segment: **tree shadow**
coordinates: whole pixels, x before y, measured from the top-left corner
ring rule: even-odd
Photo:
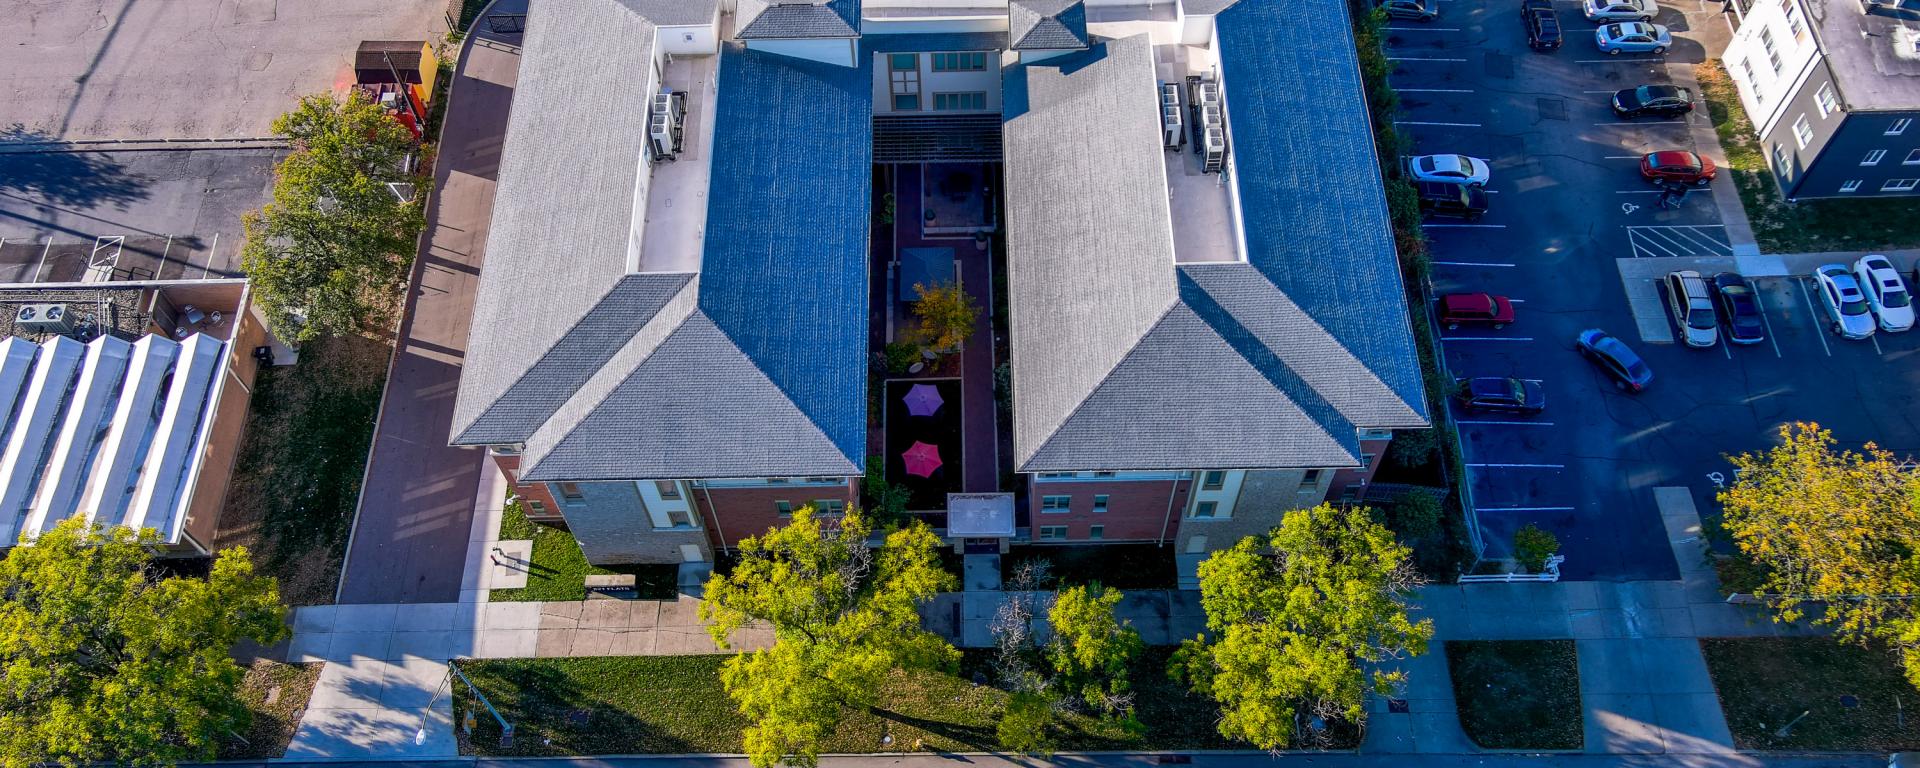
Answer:
[[[908,715],[876,706],[869,710],[878,717],[949,739],[977,751],[989,752],[998,751],[998,738],[992,728],[984,726],[969,726]]]
[[[470,661],[465,669],[484,694],[514,724],[515,734],[511,746],[500,746],[501,730],[490,714],[462,688],[456,700],[455,723],[461,723],[467,708],[477,708],[472,735],[461,735],[463,754],[533,757],[571,756],[614,752],[676,754],[711,751],[711,745],[696,744],[621,709],[617,704],[601,700],[597,692],[581,688],[576,677],[553,663],[526,663],[525,659],[496,662]]]
[[[79,151],[77,146],[19,124],[0,128],[0,195],[19,197],[38,203],[83,208],[110,205],[123,210],[130,205],[148,198],[151,179],[132,172],[103,153]]]

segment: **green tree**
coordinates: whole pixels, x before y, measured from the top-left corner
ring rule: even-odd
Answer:
[[[252,280],[255,297],[276,335],[300,341],[355,332],[385,318],[394,288],[404,281],[424,219],[418,202],[402,202],[387,185],[417,181],[403,168],[404,158],[415,146],[409,130],[357,93],[343,102],[325,94],[304,97],[296,108],[273,121],[273,132],[290,140],[294,151],[276,166],[272,199],[259,213],[246,215],[242,264]]]
[[[1013,753],[1046,756],[1052,755],[1052,743],[1049,731],[1054,722],[1053,713],[1054,702],[1045,692],[1017,691],[1010,695],[1002,716],[996,725],[996,736],[1002,748]]]
[[[950,352],[957,349],[973,331],[979,310],[970,296],[955,283],[946,282],[933,285],[915,284],[914,288],[917,297],[911,308],[920,322],[916,336],[937,352]]]
[[[0,564],[0,766],[22,768],[39,763],[117,762],[149,765],[213,759],[218,740],[246,729],[250,714],[235,694],[245,671],[230,657],[233,646],[244,637],[267,645],[285,638],[284,613],[273,578],[255,575],[244,548],[221,552],[207,578],[160,577],[152,567],[157,539],[151,529],[138,534],[124,528],[91,530],[78,518],[62,522],[29,545],[15,546]]]
[[[1341,718],[1356,722],[1364,721],[1364,697],[1370,692],[1385,694],[1404,682],[1404,671],[1383,671],[1383,662],[1423,653],[1432,634],[1431,620],[1414,623],[1407,614],[1407,596],[1420,582],[1409,551],[1364,507],[1321,506],[1291,511],[1264,537],[1248,537],[1200,563],[1201,598],[1212,640],[1203,635],[1184,642],[1174,657],[1169,673],[1222,704],[1221,734],[1273,751],[1292,743],[1304,720]]]
[[[1514,545],[1515,561],[1528,573],[1540,573],[1544,571],[1550,558],[1558,552],[1560,545],[1556,536],[1530,523],[1515,532]]]
[[[1131,687],[1128,675],[1129,664],[1144,647],[1138,632],[1117,618],[1115,609],[1125,595],[1117,590],[1106,590],[1096,583],[1089,587],[1073,586],[1059,592],[1048,616],[1053,634],[1048,647],[1048,657],[1056,677],[1069,693],[1077,695],[1095,709],[1108,714],[1119,714],[1131,710]]]
[[[1399,495],[1388,509],[1387,524],[1405,540],[1411,542],[1422,540],[1439,532],[1442,507],[1440,500],[1431,494],[1417,491],[1409,491]]]
[[[911,490],[904,485],[890,483],[885,478],[885,458],[881,456],[868,456],[867,470],[862,486],[864,502],[872,523],[885,527],[896,525],[906,518],[906,510],[911,498]]]
[[[1899,650],[1909,680],[1920,687],[1920,618],[1913,595],[1920,594],[1920,557],[1915,557],[1915,542],[1920,540],[1920,478],[1890,453],[1869,442],[1862,451],[1836,451],[1832,434],[1812,422],[1780,426],[1780,444],[1765,452],[1732,456],[1736,480],[1718,495],[1724,514],[1723,525],[1742,554],[1758,566],[1762,584],[1753,592],[1768,599],[1780,621],[1796,621],[1811,615],[1814,623],[1830,627],[1843,642],[1879,640]],[[1809,603],[1822,609],[1810,613]]]
[[[871,707],[885,678],[896,669],[950,668],[958,659],[957,651],[922,626],[915,605],[954,587],[954,580],[938,564],[939,540],[926,525],[918,522],[890,533],[877,553],[867,543],[872,529],[856,510],[836,520],[815,518],[812,508],[801,508],[788,525],[740,542],[738,563],[729,574],[716,574],[708,581],[699,611],[716,643],[725,649],[730,633],[753,622],[772,627],[776,639],[772,647],[736,655],[722,667],[722,684],[752,724],[744,732],[745,749],[754,765],[763,768],[783,760],[793,765],[816,766],[820,741],[837,724],[845,707]]]

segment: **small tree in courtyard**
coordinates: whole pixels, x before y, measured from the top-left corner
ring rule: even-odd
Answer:
[[[158,764],[212,760],[219,740],[246,729],[250,713],[235,695],[245,672],[231,657],[233,646],[243,638],[269,645],[285,637],[284,613],[273,578],[255,575],[244,548],[221,552],[206,578],[161,577],[152,566],[157,540],[151,529],[138,534],[121,527],[104,531],[88,528],[80,518],[70,518],[27,545],[15,546],[0,563],[0,765],[17,768],[46,763],[77,764],[95,762]]]
[[[949,352],[957,349],[973,331],[979,310],[970,296],[955,283],[947,282],[933,285],[915,284],[916,299],[911,306],[920,323],[918,330],[919,338],[935,351]]]
[[[782,760],[794,765],[816,766],[820,740],[838,723],[845,708],[871,707],[886,676],[894,670],[950,667],[959,656],[946,642],[923,629],[915,605],[954,587],[953,578],[938,565],[939,540],[925,524],[916,522],[889,534],[878,552],[868,546],[871,527],[856,510],[836,520],[815,518],[812,508],[801,508],[787,526],[740,542],[740,561],[729,574],[716,574],[708,581],[699,611],[716,643],[725,648],[731,633],[754,622],[771,626],[776,639],[772,647],[736,655],[722,667],[722,684],[752,724],[744,732],[745,749],[754,765],[764,768]]]
[[[1221,704],[1220,734],[1275,751],[1299,740],[1323,746],[1328,729],[1311,727],[1316,720],[1363,721],[1365,695],[1388,693],[1404,681],[1404,672],[1380,670],[1381,663],[1425,652],[1432,630],[1431,620],[1414,623],[1407,614],[1407,597],[1420,582],[1409,550],[1364,507],[1321,506],[1287,512],[1281,524],[1263,537],[1248,537],[1200,563],[1201,599],[1212,636],[1185,641],[1175,656],[1169,673]]]
[[[1117,715],[1131,711],[1132,696],[1128,670],[1133,659],[1144,647],[1138,632],[1117,617],[1116,609],[1124,596],[1120,591],[1103,589],[1099,584],[1076,586],[1059,591],[1048,615],[1053,634],[1047,656],[1056,675],[1066,690],[1103,714]]]
[[[1540,573],[1544,571],[1550,558],[1559,552],[1560,543],[1555,535],[1532,524],[1528,524],[1517,530],[1514,536],[1514,551],[1515,559],[1522,569],[1529,573]]]
[[[419,203],[400,201],[387,184],[415,181],[403,168],[404,157],[415,147],[410,131],[358,93],[341,102],[330,95],[307,96],[294,110],[274,120],[273,131],[291,142],[294,151],[276,167],[272,199],[260,213],[246,215],[242,264],[254,284],[255,297],[276,335],[299,341],[355,332],[384,319],[394,288],[404,281],[424,221]]]

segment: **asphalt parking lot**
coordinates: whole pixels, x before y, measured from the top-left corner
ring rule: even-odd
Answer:
[[[1531,418],[1455,411],[1478,515],[1490,557],[1507,554],[1514,530],[1532,522],[1560,537],[1566,578],[1604,580],[1672,579],[1678,574],[1652,495],[1655,486],[1686,486],[1711,515],[1714,477],[1729,472],[1722,455],[1764,448],[1782,421],[1817,420],[1845,444],[1874,440],[1898,453],[1920,450],[1920,428],[1912,402],[1920,367],[1894,364],[1920,350],[1920,334],[1882,334],[1872,341],[1847,342],[1824,331],[1796,277],[1759,278],[1771,341],[1756,346],[1689,349],[1677,344],[1654,282],[1668,269],[1728,270],[1742,264],[1706,191],[1693,193],[1677,211],[1657,208],[1658,191],[1638,178],[1637,161],[1647,151],[1695,148],[1695,141],[1712,133],[1701,108],[1681,119],[1617,120],[1606,105],[1613,90],[1644,84],[1692,84],[1691,69],[1728,36],[1717,2],[1667,2],[1655,22],[1670,27],[1676,39],[1666,56],[1600,54],[1576,1],[1554,2],[1568,40],[1556,53],[1528,49],[1516,0],[1441,0],[1442,17],[1428,25],[1400,20],[1388,25],[1393,84],[1403,97],[1398,124],[1413,138],[1415,154],[1460,153],[1491,160],[1490,212],[1474,224],[1435,220],[1430,223],[1435,293],[1486,291],[1515,299],[1518,319],[1505,329],[1442,331],[1444,357],[1455,376],[1516,376],[1544,381],[1547,411]],[[1624,395],[1573,349],[1576,333],[1596,326],[1620,337],[1644,357],[1657,376],[1647,393]]]

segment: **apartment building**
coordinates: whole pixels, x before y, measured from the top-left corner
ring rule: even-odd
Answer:
[[[565,521],[592,562],[699,562],[809,505],[830,514],[857,503],[870,460],[914,492],[910,507],[956,543],[1156,541],[1200,554],[1274,522],[1285,509],[1360,495],[1394,430],[1426,428],[1428,419],[1344,3],[1312,0],[1313,9],[1266,0],[1127,3],[1090,0],[542,0],[531,8],[451,441],[487,447],[535,518]],[[919,283],[952,281],[982,305],[982,327],[959,350],[930,350],[907,371],[882,370],[880,347],[911,339],[908,306]],[[1335,179],[1292,155],[1301,146],[1357,158]]]
[[[1913,126],[1920,112],[1920,6],[1910,0],[1758,0],[1742,10],[1740,26],[1723,59],[1756,130],[1776,182],[1789,200],[1920,195],[1920,129]]]

